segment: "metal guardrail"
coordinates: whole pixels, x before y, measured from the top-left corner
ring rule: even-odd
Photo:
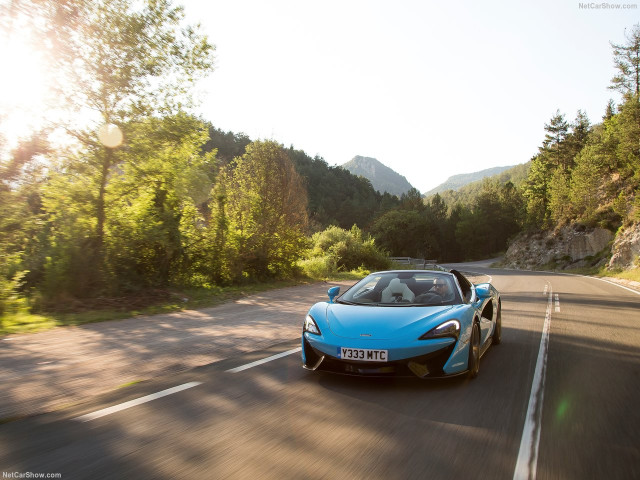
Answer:
[[[392,261],[404,265],[410,265],[417,269],[426,269],[429,267],[433,267],[437,265],[437,259],[427,259],[407,257],[388,257]]]

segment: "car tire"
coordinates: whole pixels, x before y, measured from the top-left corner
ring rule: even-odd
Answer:
[[[474,321],[472,328],[471,336],[469,344],[468,374],[468,378],[472,379],[478,376],[479,371],[480,355],[480,331],[478,323]]]
[[[494,331],[492,338],[492,344],[497,345],[501,344],[501,338],[502,334],[501,329],[501,306],[499,303],[497,313],[495,330]]]

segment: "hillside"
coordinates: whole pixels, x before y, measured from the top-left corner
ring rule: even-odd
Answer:
[[[490,176],[486,176],[462,186],[457,189],[450,189],[437,192],[436,188],[423,196],[427,199],[438,193],[448,206],[452,206],[458,203],[465,205],[471,205],[482,190],[484,182],[488,180],[494,181],[501,185],[503,185],[509,182],[513,183],[516,187],[521,185],[527,177],[530,166],[530,162],[510,167]],[[505,167],[495,167],[502,170]],[[482,172],[475,172],[478,174]]]
[[[512,166],[504,166],[500,167],[495,167],[476,172],[455,175],[450,177],[443,183],[431,190],[425,193],[424,196],[426,197],[449,190],[458,190],[462,187],[471,183],[482,180],[484,178],[498,175],[503,172],[514,167]]]
[[[413,188],[406,178],[380,162],[374,158],[360,156],[356,156],[351,160],[341,166],[355,175],[367,178],[371,183],[374,189],[382,193],[386,192],[399,197]]]

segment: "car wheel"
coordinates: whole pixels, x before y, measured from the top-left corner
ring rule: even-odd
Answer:
[[[499,345],[501,342],[501,307],[499,304],[497,313],[495,329],[493,335],[493,339],[492,343],[495,345]]]
[[[468,373],[468,378],[476,378],[479,372],[480,354],[480,332],[478,323],[474,322],[472,330],[469,348]]]

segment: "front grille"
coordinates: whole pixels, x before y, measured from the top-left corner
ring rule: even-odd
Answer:
[[[445,376],[443,368],[453,351],[455,343],[441,350],[420,356],[391,362],[351,362],[342,360],[322,353],[313,349],[315,355],[324,357],[317,369],[323,371],[342,374],[352,375],[375,376],[414,376],[419,374],[413,372],[409,367],[410,362],[420,365],[428,371],[426,377],[433,378]]]

